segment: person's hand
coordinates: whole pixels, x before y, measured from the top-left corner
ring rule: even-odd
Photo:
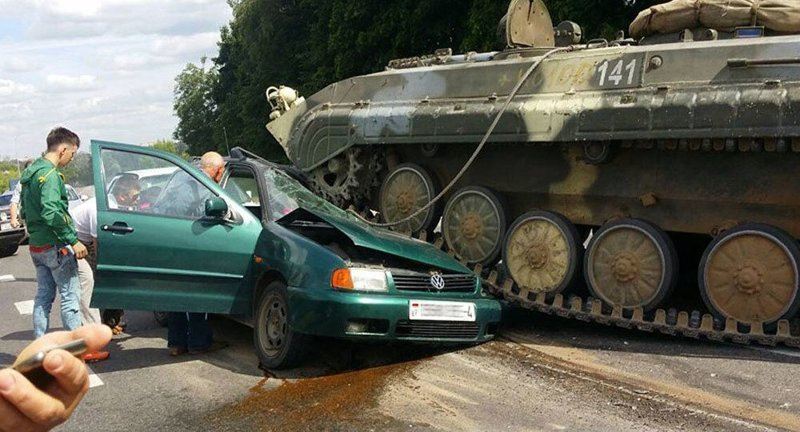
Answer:
[[[0,369],[0,431],[6,432],[33,431],[46,431],[67,420],[90,387],[87,368],[81,360],[63,350],[54,350],[47,354],[43,363],[43,369],[54,378],[41,389],[37,388],[23,375],[12,369]],[[23,360],[37,353],[74,340],[83,339],[87,345],[89,352],[95,352],[101,349],[110,341],[112,334],[107,326],[100,324],[91,324],[69,332],[64,331],[47,334],[28,345],[18,356],[17,361]]]
[[[85,245],[83,245],[79,240],[77,243],[72,246],[75,253],[76,258],[79,259],[83,259],[87,257],[88,253],[88,251]]]
[[[10,222],[12,228],[19,228],[21,225],[18,218],[12,218]]]

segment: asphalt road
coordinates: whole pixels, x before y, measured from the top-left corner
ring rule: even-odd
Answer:
[[[111,359],[91,365],[93,387],[74,416],[61,430],[270,430],[293,431],[316,430],[588,430],[800,430],[800,352],[742,347],[676,339],[609,328],[599,328],[547,317],[515,313],[498,341],[458,350],[404,345],[357,345],[318,339],[303,366],[294,370],[265,372],[258,369],[251,343],[252,329],[221,317],[214,320],[215,337],[232,343],[228,349],[207,355],[170,358],[166,349],[166,330],[158,326],[148,312],[127,312],[128,330],[110,343]],[[26,247],[15,256],[0,260],[0,365],[10,365],[16,353],[32,339],[30,305],[35,290],[34,273]],[[60,327],[56,304],[53,315],[54,327]]]

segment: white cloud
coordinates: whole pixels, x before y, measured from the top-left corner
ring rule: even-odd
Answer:
[[[61,39],[89,37],[106,34],[117,35],[154,34],[190,34],[218,29],[221,24],[217,18],[221,8],[228,9],[223,1],[171,0],[34,0],[32,6],[37,12],[28,32],[33,38],[46,39],[57,38]]]
[[[0,79],[0,95],[4,100],[6,102],[17,100],[21,97],[29,95],[35,91],[35,89],[33,85],[20,83],[10,80],[4,79]]]
[[[171,137],[177,122],[172,110],[174,79],[187,62],[198,62],[202,56],[216,56],[220,28],[231,19],[231,10],[223,0],[0,0],[0,9],[5,27],[0,29],[0,134],[10,139],[0,140],[0,158],[6,155],[24,157],[39,154],[45,135],[55,125],[61,124],[75,131],[83,140],[104,139],[138,144]]]
[[[173,63],[174,59],[166,56],[158,56],[147,53],[142,53],[140,54],[127,54],[117,55],[113,57],[111,63],[115,69],[126,71],[144,69],[155,66]]]
[[[74,76],[57,74],[51,74],[46,76],[46,82],[48,86],[48,90],[55,92],[71,92],[91,90],[98,88],[96,76],[86,74]]]
[[[78,17],[83,18],[96,16],[101,8],[101,0],[39,0],[35,2],[37,7],[50,14],[63,17]]]
[[[35,71],[41,68],[39,64],[31,59],[28,59],[16,56],[0,59],[0,71],[8,73],[23,73]]]
[[[201,50],[201,47],[205,47],[214,46],[219,39],[219,33],[216,31],[212,32],[206,32],[189,35],[184,35],[164,37],[155,40],[151,50],[155,53],[161,55],[182,56],[188,54],[193,54]]]

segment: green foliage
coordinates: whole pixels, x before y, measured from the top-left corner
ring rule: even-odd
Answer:
[[[20,177],[18,169],[17,161],[10,161],[6,162],[0,162],[0,194],[10,188],[10,179],[17,179]],[[21,170],[21,161],[19,167]]]
[[[274,85],[289,85],[308,97],[328,84],[353,76],[381,71],[391,59],[432,53],[435,49],[450,47],[457,51],[489,51],[503,48],[497,36],[497,24],[508,9],[508,0],[229,0],[233,13],[233,20],[222,29],[218,55],[212,67],[206,67],[204,58],[199,65],[189,64],[176,79],[175,110],[180,121],[174,137],[187,145],[190,153],[197,154],[210,150],[225,152],[228,147],[241,146],[272,160],[285,160],[284,152],[264,128],[270,112],[264,94],[267,87]],[[614,36],[616,30],[625,29],[638,11],[660,0],[545,0],[555,23],[568,19],[583,25],[585,39]]]
[[[217,71],[214,67],[206,68],[206,58],[200,60],[200,65],[188,64],[176,79],[174,106],[175,112],[179,119],[179,123],[174,133],[175,138],[190,145],[192,152],[200,153],[210,150],[216,150],[213,140],[214,124],[216,119],[214,104],[211,95],[217,83]]]
[[[182,143],[167,139],[161,139],[153,142],[147,145],[147,146],[156,150],[163,151],[175,154],[187,160],[191,157],[187,151],[187,147]]]
[[[81,187],[94,184],[93,180],[92,159],[91,154],[84,152],[78,152],[73,159],[67,166],[60,169],[61,172],[64,176],[67,183],[75,187]]]

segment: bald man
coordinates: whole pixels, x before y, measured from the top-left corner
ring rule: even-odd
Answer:
[[[205,200],[215,195],[187,172],[179,170],[167,185],[158,201],[153,207],[153,213],[186,218],[199,218],[204,216],[205,207]],[[199,167],[205,174],[217,183],[221,181],[225,168],[225,160],[218,152],[207,152],[200,159]]]
[[[225,347],[226,343],[213,341],[212,330],[208,322],[208,314],[200,313],[191,313],[183,311],[171,311],[168,316],[168,346],[170,355],[177,356],[187,353],[192,354],[198,354],[210,352]],[[178,171],[168,185],[154,208],[154,213],[189,218],[202,217],[204,213],[204,204],[206,199],[215,195],[193,177],[184,171]],[[225,160],[218,152],[207,152],[200,158],[200,169],[209,177],[217,183],[221,182],[225,169]]]

